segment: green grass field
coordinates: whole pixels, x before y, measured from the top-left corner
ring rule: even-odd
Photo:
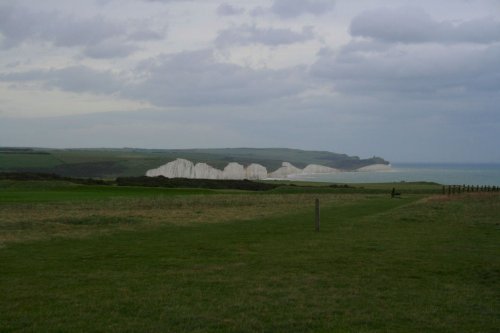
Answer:
[[[0,170],[4,169],[7,170],[20,170],[39,169],[37,170],[49,169],[61,164],[62,161],[50,154],[34,154],[18,153],[4,153],[0,152]]]
[[[439,185],[407,184],[401,199],[390,199],[391,184],[372,185],[355,193],[339,189],[311,188],[307,191],[270,191],[262,193],[211,190],[86,186],[62,182],[24,182],[2,181],[0,188],[0,332],[65,332],[80,331],[135,332],[139,331],[190,332],[497,332],[500,325],[500,243],[499,225],[500,197],[497,193],[479,193],[448,196],[435,195]],[[321,232],[314,232],[314,198],[321,201]]]

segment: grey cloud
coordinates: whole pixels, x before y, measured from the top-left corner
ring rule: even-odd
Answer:
[[[161,56],[143,63],[130,73],[127,80],[124,76],[108,71],[101,71],[82,66],[78,66],[59,69],[18,72],[0,74],[0,81],[25,83],[38,82],[48,88],[54,88],[74,92],[84,92],[96,94],[116,94],[128,99],[144,101],[160,107],[171,106],[191,106],[196,107],[214,105],[254,105],[296,94],[307,88],[304,68],[294,68],[283,70],[272,70],[268,69],[256,70],[226,63],[220,63],[215,60],[211,50],[187,52],[170,55]]]
[[[258,28],[255,26],[244,25],[236,28],[231,28],[220,31],[215,41],[216,45],[220,47],[231,45],[262,44],[271,46],[278,45],[290,44],[307,41],[313,39],[315,37],[312,27],[304,27],[301,32],[297,32],[287,29],[263,28]]]
[[[250,11],[250,15],[254,16],[255,17],[265,15],[269,13],[270,11],[270,9],[259,6],[254,8]]]
[[[347,44],[342,47],[340,51],[340,55],[344,55],[351,56],[358,55],[365,56],[370,53],[375,54],[389,50],[392,46],[391,44],[383,42],[376,40],[364,40],[360,41],[358,40],[356,41],[351,41]],[[328,49],[324,49],[319,52],[319,56],[326,55],[332,55],[332,51]]]
[[[258,104],[272,99],[276,99],[295,94],[306,87],[303,76],[304,71],[299,68],[295,68],[284,70],[255,70],[228,63],[218,63],[210,50],[186,52],[171,55],[162,56],[145,63],[141,67],[143,82],[129,88],[125,95],[142,100],[146,100],[157,106],[193,106]]]
[[[96,17],[89,19],[77,19],[73,17],[65,17],[56,12],[35,12],[23,7],[4,5],[0,7],[0,31],[6,40],[4,46],[11,47],[30,39],[40,39],[46,41],[52,42],[56,45],[65,46],[86,45],[99,42],[114,36],[121,35],[123,30],[117,25],[106,21],[101,17]]]
[[[220,16],[229,16],[240,15],[244,13],[245,11],[243,8],[234,6],[226,3],[223,3],[217,7],[216,13]]]
[[[219,147],[224,146],[265,145],[265,139],[249,129],[247,124],[238,115],[228,111],[224,112],[215,111],[208,113],[204,110],[195,110],[185,109],[181,111],[172,111],[166,112],[146,110],[113,112],[57,117],[42,117],[33,119],[0,117],[0,141],[4,145],[44,146],[57,147],[135,147],[166,148]]]
[[[160,40],[164,38],[165,38],[166,33],[163,31],[156,31],[151,29],[143,28],[137,28],[137,29],[131,32],[127,37],[132,40],[137,41],[141,41]]]
[[[293,18],[305,14],[320,15],[332,10],[334,6],[334,0],[274,0],[274,1],[271,7],[271,11],[278,16],[284,18]]]
[[[0,32],[3,37],[3,48],[10,48],[27,41],[39,41],[52,43],[57,46],[67,47],[84,46],[84,53],[88,56],[97,55],[97,57],[109,57],[126,56],[136,49],[126,43],[130,41],[143,41],[163,38],[164,33],[145,28],[143,24],[134,24],[130,22],[113,22],[99,16],[90,18],[78,18],[71,16],[66,16],[54,11],[36,12],[24,7],[13,5],[0,5]],[[122,46],[117,45],[119,41],[124,42]]]
[[[63,90],[75,92],[85,92],[97,94],[109,94],[118,93],[123,87],[123,82],[119,76],[109,71],[99,71],[83,66],[76,66],[57,70],[53,70],[49,72],[49,82],[53,85]]]
[[[323,52],[319,55],[318,61],[311,67],[311,74],[315,77],[330,83],[336,90],[349,94],[359,94],[370,95],[379,93],[392,95],[400,97],[405,94],[410,94],[424,98],[469,98],[479,91],[496,94],[500,91],[500,46],[494,45],[486,49],[478,47],[454,46],[428,45],[382,47],[376,42],[374,48],[369,48],[370,44],[348,46],[338,54]]]
[[[180,2],[191,2],[196,0],[140,0],[138,1],[149,2],[161,2],[165,3]]]
[[[414,7],[401,7],[396,9],[380,8],[363,12],[352,20],[350,27],[350,31],[353,36],[366,37],[388,42],[414,43],[433,42],[456,43],[462,42],[475,43],[490,43],[500,41],[500,22],[490,18],[476,19],[462,22],[442,21],[436,21],[422,9]]]
[[[60,69],[40,70],[36,70],[3,74],[0,75],[0,81],[9,82],[30,82],[32,81],[39,82],[47,88],[56,88],[66,91],[82,93],[83,92],[97,94],[113,94],[118,92],[123,89],[123,83],[117,75],[109,71],[99,71],[83,66],[76,66]]]
[[[110,58],[125,57],[139,49],[138,47],[126,43],[120,40],[108,40],[102,42],[85,47],[84,52],[85,55],[92,58],[99,58],[103,59]]]

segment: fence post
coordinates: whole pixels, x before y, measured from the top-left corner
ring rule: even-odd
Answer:
[[[442,190],[442,194],[445,195],[446,193],[446,188],[443,184]]]
[[[448,195],[452,194],[451,193],[451,185],[448,185]]]
[[[320,231],[320,205],[319,200],[317,197],[315,200],[315,231],[318,232]]]

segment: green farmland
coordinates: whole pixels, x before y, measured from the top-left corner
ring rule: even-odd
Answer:
[[[357,188],[337,188],[325,186],[286,186],[263,192],[231,190],[185,189],[80,185],[64,181],[22,181],[2,180],[0,187],[0,332],[378,332],[497,332],[500,325],[500,231],[499,227],[500,195],[496,193],[477,193],[442,197],[439,185],[422,183],[400,185],[401,198],[390,199],[390,190],[395,184],[368,185]],[[321,231],[314,232],[314,201],[318,197],[321,203]]]

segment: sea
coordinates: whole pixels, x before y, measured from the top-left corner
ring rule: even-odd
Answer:
[[[308,181],[338,183],[375,183],[398,182],[433,182],[445,185],[476,185],[483,186],[487,185],[494,186],[500,186],[500,164],[444,164],[422,163],[394,163],[391,170],[387,171],[351,172],[342,172],[331,174],[299,175],[292,178],[294,179]]]

